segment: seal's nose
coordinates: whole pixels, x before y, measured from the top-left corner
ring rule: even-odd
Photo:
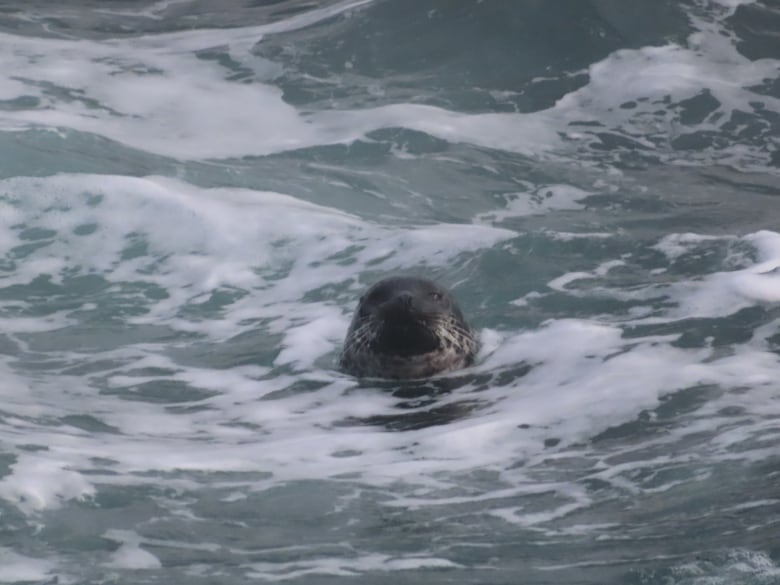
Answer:
[[[398,305],[407,309],[412,307],[413,301],[413,294],[407,291],[403,291],[396,296],[395,301]]]

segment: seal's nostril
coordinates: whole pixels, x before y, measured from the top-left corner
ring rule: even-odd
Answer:
[[[402,292],[397,295],[396,299],[398,303],[405,307],[411,307],[413,303],[413,295],[409,292]]]

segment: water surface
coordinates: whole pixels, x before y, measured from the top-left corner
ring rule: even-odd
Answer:
[[[774,0],[479,2],[130,0],[80,3],[6,2],[0,11],[0,501],[0,583],[344,583],[780,584],[780,361],[780,149],[780,13]],[[340,345],[358,296],[373,281],[393,272],[429,276],[451,287],[484,343],[474,368],[411,384],[355,380],[336,370]]]

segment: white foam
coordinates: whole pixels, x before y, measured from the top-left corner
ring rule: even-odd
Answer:
[[[762,231],[746,236],[743,240],[754,245],[759,253],[759,262],[740,270],[714,273],[701,280],[670,286],[672,297],[680,303],[675,316],[704,317],[713,317],[730,315],[743,308],[760,303],[771,303],[780,301],[780,277],[777,272],[780,267],[780,234],[774,232]]]
[[[623,123],[636,116],[632,110],[618,108],[622,104],[640,97],[652,99],[667,96],[679,100],[694,96],[704,88],[709,89],[715,98],[725,105],[747,104],[748,96],[756,97],[745,87],[760,83],[764,78],[776,75],[776,61],[769,59],[751,61],[737,51],[731,41],[710,31],[699,31],[691,38],[692,48],[675,45],[619,50],[589,68],[590,82],[584,87],[561,98],[555,106],[563,112],[579,115],[585,110],[594,113],[598,111],[604,112],[607,119],[614,122],[622,117]],[[780,100],[769,97],[766,104],[778,105]]]
[[[274,361],[274,365],[295,363],[300,368],[309,369],[317,359],[333,350],[334,345],[342,339],[348,325],[348,321],[339,310],[332,308],[327,308],[328,314],[322,315],[323,310],[318,308],[317,314],[301,325],[293,327],[287,329],[283,343],[283,348]],[[299,318],[304,316],[299,313]]]
[[[463,114],[421,104],[397,104],[353,111],[323,111],[304,114],[284,101],[281,90],[267,82],[279,73],[279,67],[251,54],[250,49],[264,34],[296,29],[366,3],[354,2],[330,7],[266,26],[214,31],[191,31],[111,41],[72,41],[21,37],[0,33],[0,65],[9,81],[0,83],[0,95],[7,99],[29,96],[39,99],[39,107],[0,112],[0,128],[14,132],[26,126],[87,132],[148,152],[181,159],[199,159],[255,156],[325,144],[349,143],[376,129],[404,126],[446,139],[529,153],[559,143],[557,135],[544,116],[505,114]],[[258,72],[258,79],[249,84],[228,80],[230,73],[214,62],[199,59],[194,51],[226,46],[232,58]],[[61,99],[41,87],[52,84],[61,92],[79,96],[75,99]]]
[[[374,130],[391,127],[402,127],[417,130],[451,142],[463,142],[490,148],[497,148],[524,154],[536,154],[560,145],[561,141],[555,129],[555,120],[545,113],[533,114],[463,114],[432,106],[413,104],[394,104],[388,106],[359,110],[318,112],[311,115],[311,120],[319,125],[328,143],[353,141]]]
[[[754,91],[754,87],[777,77],[778,60],[767,58],[750,60],[739,52],[734,36],[721,22],[729,13],[717,14],[710,11],[706,14],[688,14],[696,31],[689,36],[686,43],[618,50],[588,68],[589,82],[584,86],[563,96],[549,112],[550,116],[573,123],[598,120],[600,131],[614,132],[665,161],[686,164],[711,164],[715,161],[737,165],[742,169],[751,168],[766,170],[767,147],[759,142],[754,145],[745,143],[683,151],[670,148],[670,144],[676,137],[698,131],[719,133],[734,111],[753,112],[757,103],[771,112],[780,112],[780,99]],[[658,105],[665,100],[677,103],[698,96],[705,91],[721,104],[703,120],[695,124],[681,124],[677,110]],[[562,124],[561,128],[572,141],[593,140],[593,132],[570,125],[565,131]],[[736,8],[740,1],[725,0],[721,3]]]
[[[356,7],[365,2],[356,2],[308,12],[304,15],[262,27],[213,31],[192,31],[112,41],[69,41],[0,35],[1,65],[9,81],[0,84],[0,95],[7,99],[25,96],[36,97],[42,104],[36,108],[0,112],[0,127],[13,132],[27,125],[92,133],[152,153],[183,159],[223,158],[261,155],[324,144],[348,143],[380,128],[403,127],[419,130],[441,138],[528,153],[560,143],[556,133],[544,115],[490,114],[468,115],[420,104],[396,104],[368,109],[345,111],[323,111],[304,114],[282,100],[282,91],[267,82],[279,73],[279,67],[251,54],[249,49],[267,33],[290,30]],[[257,72],[259,79],[250,84],[228,81],[229,72],[216,63],[199,59],[193,52],[216,46],[226,46],[232,57]],[[49,83],[80,98],[62,101],[40,87]]]
[[[365,2],[352,2],[314,11],[271,25],[243,29],[178,33],[111,41],[72,41],[0,35],[1,65],[7,80],[0,84],[0,97],[7,99],[31,95],[42,103],[38,108],[0,112],[0,127],[8,131],[20,130],[20,124],[56,129],[70,129],[99,135],[135,148],[162,155],[180,158],[218,158],[260,155],[323,143],[321,135],[331,130],[320,131],[283,100],[281,90],[265,83],[246,84],[225,80],[229,73],[216,64],[199,59],[192,51],[233,44],[240,48],[242,60],[251,61],[255,70],[262,68],[261,58],[249,56],[250,47],[266,33],[294,29],[358,6]],[[51,84],[80,98],[62,101],[40,87]],[[279,68],[267,63],[267,74],[272,76]],[[341,136],[335,142],[351,140],[351,136]]]
[[[300,578],[309,575],[326,575],[346,577],[354,577],[370,571],[400,571],[418,569],[454,569],[461,566],[446,559],[430,557],[419,555],[410,555],[402,557],[393,557],[382,554],[368,554],[350,558],[337,557],[331,558],[320,558],[315,560],[280,563],[253,563],[248,577],[269,581],[283,581]]]
[[[753,550],[746,548],[737,548],[719,555],[679,565],[673,568],[672,572],[677,582],[683,585],[730,585],[734,583],[775,583],[780,577],[780,569],[765,552]]]
[[[137,10],[124,10],[104,8],[95,8],[95,12],[109,15],[126,16],[136,16],[145,17],[154,20],[161,20],[165,17],[163,15],[170,7],[191,2],[193,0],[161,0],[145,8]]]
[[[104,537],[113,541],[120,543],[119,548],[112,553],[110,562],[106,563],[106,566],[119,569],[141,570],[148,569],[157,569],[163,567],[158,558],[140,547],[141,537],[133,531],[125,530],[111,529],[104,534]]]
[[[624,290],[601,284],[602,278],[610,269],[623,261],[610,261],[590,271],[580,271],[563,274],[547,283],[551,289],[579,296],[610,297],[621,300],[635,300],[665,297],[675,305],[662,316],[647,317],[643,322],[657,322],[688,318],[711,318],[731,315],[747,307],[762,303],[774,303],[780,301],[780,234],[768,231],[762,231],[739,238],[732,236],[712,236],[687,233],[683,234],[669,234],[652,248],[663,252],[672,263],[685,255],[696,255],[705,252],[712,243],[748,244],[755,249],[759,257],[758,261],[740,269],[711,273],[692,280],[683,279],[647,286],[640,289]],[[592,279],[594,285],[581,291],[571,283]],[[748,260],[735,253],[729,261],[744,264]],[[666,269],[654,269],[655,274],[663,273]]]
[[[131,365],[132,373],[120,365],[103,370],[102,393],[79,376],[56,376],[18,384],[17,400],[22,411],[34,416],[90,415],[120,431],[101,443],[67,425],[45,430],[30,422],[20,422],[19,432],[5,435],[9,443],[47,446],[48,450],[19,454],[19,460],[0,484],[0,495],[30,513],[58,507],[65,501],[91,496],[98,482],[137,483],[134,473],[149,470],[272,471],[275,479],[325,477],[344,472],[368,473],[384,459],[388,471],[378,471],[377,482],[387,481],[397,469],[410,467],[422,473],[427,465],[400,460],[392,448],[405,445],[405,439],[364,427],[332,428],[337,421],[392,410],[393,397],[371,393],[343,395],[355,382],[317,367],[315,362],[338,347],[349,320],[344,306],[333,300],[302,303],[301,298],[327,283],[354,282],[354,273],[369,264],[376,271],[445,265],[461,253],[474,252],[515,236],[510,230],[474,225],[440,225],[389,229],[330,208],[307,203],[282,194],[241,189],[202,189],[173,179],[80,175],[60,175],[43,179],[19,178],[0,181],[4,204],[14,211],[0,220],[12,246],[20,241],[20,226],[50,230],[50,245],[30,251],[24,263],[6,277],[6,284],[27,285],[43,274],[60,283],[76,275],[99,275],[112,284],[106,295],[122,295],[122,283],[149,283],[166,293],[141,300],[148,313],[128,319],[128,323],[196,332],[219,343],[244,331],[281,335],[275,365],[305,370],[325,385],[320,391],[260,402],[256,400],[287,389],[297,378],[280,375],[268,378],[271,365],[251,365],[221,370],[181,365],[165,355],[164,346],[141,342],[88,353],[69,344],[49,352],[65,363],[79,364],[92,359]],[[181,416],[154,402],[122,400],[116,396],[132,396],[142,384],[158,382],[161,378],[218,394],[199,402],[207,409]],[[225,288],[245,292],[213,319],[192,319],[178,314],[183,306],[208,299],[213,291]],[[120,476],[80,473],[94,466],[93,458],[109,461]],[[32,327],[16,320],[14,328],[29,335],[48,331],[54,325]],[[327,259],[352,248],[353,266],[332,263]],[[73,324],[64,311],[51,318],[62,329]],[[134,550],[124,549],[119,563],[137,560]],[[225,424],[226,420],[260,426],[260,431]],[[80,310],[99,311],[100,304],[85,302]],[[357,456],[341,456],[360,445]],[[166,373],[137,375],[141,369]],[[91,232],[77,229],[82,225],[95,225]],[[215,441],[202,444],[203,432]]]
[[[404,229],[389,229],[331,208],[315,205],[278,193],[223,188],[201,189],[180,181],[158,177],[136,178],[102,175],[62,175],[45,179],[16,178],[0,182],[0,188],[14,194],[6,200],[14,209],[27,215],[26,225],[56,231],[51,246],[34,251],[6,280],[7,284],[26,284],[45,274],[57,283],[69,268],[76,266],[81,274],[97,273],[113,283],[144,281],[161,287],[168,295],[147,306],[149,313],[128,319],[132,323],[167,324],[185,330],[207,332],[218,337],[238,334],[242,328],[236,325],[265,318],[277,323],[271,329],[292,338],[282,343],[287,348],[277,363],[310,364],[333,347],[346,317],[329,303],[314,303],[297,308],[290,305],[308,291],[354,278],[354,270],[347,265],[335,265],[326,259],[354,247],[354,262],[381,270],[404,270],[423,265],[444,265],[459,254],[488,247],[515,236],[513,231],[486,226],[445,224]],[[257,292],[233,303],[227,316],[205,322],[179,318],[176,313],[185,304],[207,300],[213,291],[224,287]],[[145,252],[129,260],[122,256],[134,242],[146,243]],[[14,213],[0,222],[11,234],[19,229]],[[62,314],[36,327],[64,326],[68,322]],[[76,227],[89,223],[99,227],[87,235],[77,235]],[[102,197],[98,203],[86,204],[89,197]],[[277,271],[288,271],[288,278],[278,279]],[[303,339],[311,343],[307,350],[300,343]],[[53,205],[59,213],[46,211]]]
[[[585,209],[583,201],[591,193],[570,185],[560,184],[551,184],[538,187],[529,192],[510,193],[506,195],[508,202],[505,209],[484,213],[477,216],[479,221],[502,221],[512,217],[522,217],[549,213],[555,211],[573,211]]]
[[[566,532],[566,517],[590,506],[595,495],[581,485],[540,479],[562,458],[589,455],[590,438],[653,410],[670,394],[709,384],[722,392],[697,409],[689,424],[641,444],[664,452],[638,463],[650,467],[694,461],[761,461],[775,456],[776,415],[780,414],[776,343],[780,322],[767,323],[747,342],[726,349],[676,347],[677,335],[624,336],[624,325],[732,315],[739,308],[780,301],[780,234],[766,231],[742,237],[673,233],[654,246],[670,264],[724,242],[757,250],[757,262],[745,257],[698,278],[669,274],[624,288],[610,280],[616,267],[637,268],[630,257],[608,258],[549,281],[549,293],[532,292],[513,304],[532,307],[543,296],[593,296],[638,302],[643,313],[548,321],[529,330],[482,330],[483,351],[475,367],[452,376],[494,377],[478,391],[468,383],[436,398],[435,408],[455,413],[449,423],[392,432],[390,424],[427,411],[381,388],[338,374],[324,361],[335,356],[359,287],[357,274],[401,270],[431,271],[462,263],[518,235],[488,223],[516,217],[583,210],[589,192],[559,183],[513,194],[504,208],[481,215],[482,225],[410,223],[392,227],[280,193],[247,189],[204,188],[162,177],[61,175],[39,179],[19,178],[0,182],[0,246],[8,250],[25,243],[20,224],[54,231],[47,245],[30,251],[14,271],[3,272],[4,286],[27,286],[42,274],[58,285],[75,276],[99,276],[110,284],[100,295],[148,311],[123,319],[128,334],[111,333],[117,347],[81,347],[66,333],[85,314],[103,319],[95,298],[39,319],[12,317],[14,310],[35,306],[23,298],[2,302],[0,329],[41,367],[22,379],[14,369],[28,367],[7,355],[3,360],[3,445],[17,459],[0,482],[0,497],[35,520],[72,502],[89,498],[104,486],[153,486],[161,493],[176,489],[175,503],[155,496],[155,505],[195,515],[182,492],[214,487],[221,505],[244,505],[255,493],[296,481],[332,480],[376,495],[393,511],[460,507],[536,531]],[[90,132],[146,151],[184,159],[256,155],[306,146],[352,141],[380,127],[402,126],[457,141],[533,155],[562,146],[558,133],[570,122],[595,117],[621,129],[663,126],[618,105],[637,96],[686,98],[711,85],[726,109],[741,107],[756,95],[744,88],[771,69],[769,59],[750,66],[706,31],[689,44],[621,51],[592,66],[590,83],[538,114],[465,114],[417,104],[399,104],[356,111],[303,112],[287,104],[274,84],[274,65],[251,57],[250,46],[273,27],[222,31],[192,31],[109,42],[42,40],[0,35],[0,65],[11,81],[0,81],[0,99],[34,95],[43,101],[39,109],[0,112],[0,125],[17,130],[31,124]],[[358,576],[370,572],[463,569],[435,551],[390,555],[355,552],[258,563],[255,548],[244,568],[260,580],[289,580],[309,576]],[[221,543],[156,541],[129,530],[110,530],[103,536],[119,545],[102,568],[126,571],[161,569],[164,562],[146,549],[152,546],[219,552]],[[660,493],[680,484],[670,479],[648,489],[636,475],[637,462],[598,463],[589,475],[630,494]],[[0,581],[45,580],[55,566],[0,548]],[[210,366],[212,356],[246,333],[265,345],[263,363]],[[189,52],[221,46],[258,76],[251,85],[229,82],[217,62],[201,60]],[[183,404],[144,398],[139,387],[165,382],[192,390],[196,396]],[[715,429],[719,432],[700,451],[675,452],[676,441]],[[38,82],[57,83],[97,101],[102,108],[43,89]],[[544,232],[549,239],[611,238],[613,233]],[[107,432],[81,430],[75,417],[92,417],[111,428]],[[236,294],[225,305],[196,311],[219,293]],[[756,569],[762,559],[739,558],[740,576]],[[599,529],[599,525],[576,524],[569,532],[584,535]],[[720,411],[739,406],[739,426]],[[152,6],[150,18],[166,8],[165,2]],[[497,482],[472,478],[491,473]],[[148,297],[137,288],[156,287]],[[152,329],[166,334],[143,338]]]
[[[584,239],[606,239],[613,238],[616,234],[608,232],[566,232],[546,230],[546,235],[555,240],[564,241],[570,241]]]
[[[742,405],[774,400],[776,356],[764,346],[774,330],[770,327],[749,346],[731,356],[718,356],[709,347],[693,350],[671,346],[675,335],[625,339],[616,323],[566,319],[550,321],[536,330],[517,332],[483,331],[486,347],[475,373],[496,373],[529,363],[531,370],[511,385],[490,387],[473,396],[468,387],[440,397],[437,406],[457,409],[464,400],[478,402],[481,408],[446,424],[391,434],[380,425],[343,423],[372,416],[401,417],[414,412],[389,394],[366,388],[353,391],[354,381],[316,363],[337,348],[348,320],[343,300],[301,301],[328,282],[354,284],[354,274],[367,266],[380,272],[398,267],[447,265],[459,254],[490,248],[516,233],[486,226],[445,225],[389,229],[326,207],[309,204],[282,194],[238,189],[202,189],[171,179],[65,175],[44,179],[15,179],[1,183],[7,204],[25,216],[27,225],[56,231],[51,247],[36,249],[10,278],[21,284],[39,275],[26,270],[38,260],[63,259],[48,270],[77,266],[82,274],[99,273],[110,282],[149,282],[161,287],[169,297],[143,299],[150,312],[131,321],[197,332],[217,344],[243,331],[280,335],[275,363],[219,369],[178,364],[159,344],[139,343],[100,352],[95,358],[123,363],[103,372],[102,394],[88,378],[64,377],[18,385],[15,402],[36,395],[38,414],[88,413],[120,431],[101,441],[67,426],[45,429],[23,421],[16,432],[4,431],[8,445],[47,445],[49,451],[19,452],[19,460],[0,484],[0,495],[29,514],[93,494],[97,483],[143,484],[140,472],[195,471],[268,471],[269,479],[248,488],[260,490],[284,481],[352,476],[367,484],[386,486],[399,481],[419,488],[419,505],[435,505],[451,480],[474,469],[493,469],[518,486],[528,480],[524,466],[508,472],[508,462],[524,460],[531,466],[546,456],[545,440],[556,438],[565,447],[654,408],[665,395],[701,384],[754,388]],[[675,306],[654,318],[668,322],[700,305],[699,314],[730,314],[736,303],[770,302],[780,255],[780,233],[758,232],[730,243],[756,247],[759,261],[734,271],[662,285]],[[602,261],[589,271],[559,278],[550,284],[562,293],[612,295],[642,300],[658,297],[658,284],[625,291],[607,284],[612,269],[631,261],[623,258]],[[164,379],[209,392],[197,403],[204,409],[180,414],[156,402],[122,400],[141,384]],[[219,319],[196,320],[178,314],[183,305],[207,297],[218,287],[234,287],[247,293],[222,309]],[[582,497],[558,487],[563,500],[546,510],[506,512],[511,521],[533,526],[587,504]],[[666,239],[657,249],[670,252],[669,262],[717,242],[707,237],[688,235]],[[130,546],[112,562],[143,565],[151,560]],[[82,363],[88,357],[68,346],[51,353],[66,362]],[[723,450],[749,439],[749,434],[725,435],[713,447]],[[121,258],[132,237],[146,242],[146,249],[133,258]],[[94,467],[93,459],[113,461],[110,474],[83,474]],[[585,291],[570,287],[577,277],[592,279],[597,286]],[[328,259],[349,249],[353,265],[335,264]],[[314,383],[318,390],[288,392],[299,381]],[[99,228],[79,236],[73,229],[92,222]],[[272,367],[294,367],[296,375],[273,372]],[[13,235],[17,232],[10,220],[4,227]],[[746,277],[765,279],[760,286]]]
[[[35,97],[41,102],[37,107],[0,112],[0,127],[12,132],[29,127],[87,132],[151,153],[182,159],[213,159],[262,155],[320,145],[350,143],[377,129],[395,127],[414,129],[451,142],[461,142],[540,157],[568,147],[571,140],[592,139],[589,133],[575,130],[571,123],[595,119],[647,148],[657,151],[657,143],[644,136],[675,136],[691,128],[680,129],[670,111],[658,117],[656,101],[668,96],[676,102],[695,96],[705,88],[723,105],[696,128],[717,131],[732,110],[752,111],[751,103],[760,101],[767,110],[780,111],[780,99],[754,93],[750,88],[776,76],[777,61],[770,59],[749,60],[737,51],[731,38],[724,37],[721,25],[694,19],[698,29],[685,46],[673,44],[617,51],[589,67],[589,83],[561,98],[553,107],[534,113],[462,113],[422,104],[398,103],[363,109],[303,111],[288,104],[274,81],[282,72],[280,65],[255,55],[252,49],[266,34],[288,32],[361,7],[368,2],[339,3],[266,25],[231,29],[186,31],[103,41],[44,39],[0,34],[0,66],[6,75],[0,86],[1,98]],[[252,83],[231,81],[229,71],[215,61],[197,58],[199,50],[224,49],[236,63],[256,73]],[[765,155],[749,146],[733,146],[727,155],[748,160]],[[514,213],[534,213],[538,210],[518,203]],[[634,109],[620,108],[622,103],[647,99]],[[167,6],[163,4],[145,13],[152,17]],[[711,161],[712,151],[697,154]],[[683,157],[677,152],[667,154],[671,159]]]
[[[59,507],[65,501],[71,499],[82,499],[94,494],[94,488],[81,473],[68,469],[68,462],[43,454],[27,454],[18,456],[17,462],[12,465],[12,473],[0,480],[0,497],[16,504],[18,508],[27,513]]]
[[[719,236],[712,236],[690,233],[676,233],[666,235],[656,244],[650,247],[665,254],[670,260],[674,260],[703,244],[724,240]]]
[[[0,582],[7,583],[34,582],[47,580],[51,578],[54,565],[51,561],[36,559],[21,555],[8,548],[0,547]]]
[[[756,0],[715,0],[713,1],[729,9],[729,14],[733,14],[739,6],[751,4],[755,3]]]

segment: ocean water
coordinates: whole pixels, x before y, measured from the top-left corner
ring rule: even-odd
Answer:
[[[63,2],[7,0],[0,13],[0,583],[321,584],[484,584],[767,585],[780,583],[780,6],[776,0],[534,0],[512,1],[102,0]],[[336,369],[341,343],[360,292],[378,278],[395,273],[431,276],[452,289],[483,343],[473,368],[425,381],[401,383],[352,379]]]

